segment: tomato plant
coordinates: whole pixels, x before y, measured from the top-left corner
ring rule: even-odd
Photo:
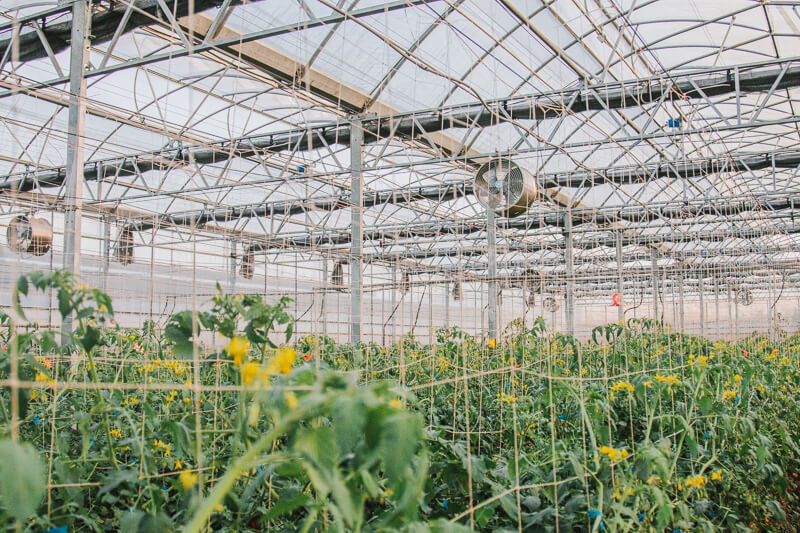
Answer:
[[[406,335],[394,345],[343,345],[326,336],[295,336],[287,298],[270,304],[257,295],[216,295],[203,310],[186,310],[171,316],[163,329],[149,321],[140,329],[125,329],[115,323],[111,299],[96,289],[77,285],[65,274],[32,273],[19,280],[10,311],[0,316],[0,359],[3,463],[0,479],[0,520],[10,528],[34,531],[65,527],[70,531],[261,531],[265,529],[311,531],[503,531],[790,531],[797,518],[797,472],[799,464],[800,338],[786,335],[773,339],[754,335],[736,342],[716,342],[683,335],[642,319],[597,328],[587,343],[547,330],[543,321],[510,323],[501,342],[489,342],[453,326],[438,330],[433,346]],[[54,290],[62,314],[74,314],[75,332],[65,337],[24,320],[25,295],[34,290]]]

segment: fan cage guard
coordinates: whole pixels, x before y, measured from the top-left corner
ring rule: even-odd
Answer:
[[[123,227],[120,231],[115,249],[115,257],[120,264],[129,265],[134,262],[134,237],[132,229],[128,227]]]
[[[559,310],[560,305],[557,299],[554,296],[550,295],[543,298],[543,308],[547,311],[553,313]]]
[[[241,257],[240,272],[241,276],[246,279],[252,279],[254,275],[255,259],[255,254],[252,248],[248,248],[244,255]]]
[[[41,218],[30,217],[23,215],[13,217],[8,226],[6,235],[8,245],[11,250],[18,254],[31,254],[37,256],[43,255],[50,251],[52,245],[53,235],[52,227],[49,221]]]
[[[520,167],[509,159],[496,158],[482,165],[476,174],[474,181],[474,190],[479,203],[485,207],[494,209],[498,215],[510,218],[524,214],[537,197],[538,187],[535,176]],[[502,175],[502,192],[493,194],[490,190],[490,185],[485,176],[493,171]],[[503,198],[498,198],[496,194],[501,194]]]

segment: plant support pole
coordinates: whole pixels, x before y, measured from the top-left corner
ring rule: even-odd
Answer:
[[[350,342],[355,345],[361,342],[361,327],[362,263],[361,258],[363,233],[362,229],[363,201],[362,188],[363,182],[362,167],[363,163],[362,154],[363,132],[360,119],[354,117],[352,121],[350,142],[351,172],[351,196],[352,230],[350,267],[351,273],[350,279],[351,285],[351,309]]]
[[[64,192],[64,236],[63,267],[65,271],[77,278],[80,274],[81,244],[81,215],[83,190],[86,83],[84,72],[88,56],[88,27],[90,3],[85,0],[75,0],[72,7],[72,17],[69,80],[69,101],[66,158],[66,180]],[[62,319],[62,342],[66,343],[73,328],[73,318],[71,313]]]

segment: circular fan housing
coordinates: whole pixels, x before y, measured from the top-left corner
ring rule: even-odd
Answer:
[[[462,286],[460,281],[456,281],[453,285],[451,290],[452,294],[454,300],[459,301],[462,297]]]
[[[334,264],[331,276],[331,284],[335,287],[340,288],[344,286],[344,279],[343,262],[338,261]]]
[[[547,311],[552,313],[558,311],[560,305],[557,299],[553,296],[548,296],[543,299],[543,308]]]
[[[744,306],[748,306],[753,303],[753,299],[752,292],[748,289],[742,289],[738,290],[736,294],[736,299],[738,303]]]
[[[118,237],[114,252],[115,257],[117,261],[124,265],[131,265],[134,261],[134,246],[135,244],[133,232],[131,228],[126,226],[121,228]]]
[[[255,258],[255,254],[253,248],[248,248],[244,254],[241,259],[240,270],[240,274],[243,278],[248,279],[252,279],[254,275]]]
[[[46,254],[50,250],[52,243],[52,226],[47,220],[38,218],[23,216],[14,217],[10,222],[7,229],[7,240],[9,248],[13,251],[18,254],[28,253],[39,256]]]
[[[508,217],[516,217],[526,212],[535,199],[538,189],[535,176],[508,159],[497,158],[491,160],[480,167],[474,179],[474,191],[479,201],[484,207],[494,209],[498,215]]]

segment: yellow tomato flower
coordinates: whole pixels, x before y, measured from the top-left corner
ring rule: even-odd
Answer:
[[[689,476],[686,480],[685,485],[692,488],[699,489],[706,485],[707,481],[705,477],[701,475],[694,476]]]
[[[608,456],[610,460],[615,461],[619,461],[628,457],[630,453],[626,450],[622,449],[618,449],[607,446],[602,446],[600,449],[601,454]]]
[[[496,344],[496,340],[494,338],[490,338],[489,340],[488,338],[488,347],[491,348],[495,348]]]
[[[241,374],[244,385],[250,385],[255,379],[259,372],[259,365],[253,362],[249,362],[241,365]]]
[[[184,490],[188,490],[197,483],[198,477],[199,476],[195,473],[187,470],[183,470],[179,476],[179,480],[183,486]]]
[[[247,339],[236,335],[231,341],[226,350],[233,359],[234,365],[239,366],[242,364],[243,360],[250,348],[250,344]]]
[[[278,350],[273,362],[276,370],[283,374],[287,374],[291,372],[292,366],[296,359],[296,353],[294,349],[290,347],[283,347]]]
[[[622,390],[626,390],[630,392],[634,392],[635,388],[630,382],[626,381],[620,381],[611,387],[611,390],[615,392]]]
[[[291,392],[287,392],[284,396],[287,406],[291,409],[295,409],[298,405],[299,402],[295,394]]]
[[[393,399],[390,403],[390,406],[394,408],[402,408],[402,403],[401,401],[397,399]]]
[[[711,480],[716,481],[721,481],[722,479],[722,472],[721,470],[717,470],[711,473]]]
[[[722,400],[725,401],[736,398],[737,394],[735,391],[729,390],[725,390],[724,392],[723,390]]]

